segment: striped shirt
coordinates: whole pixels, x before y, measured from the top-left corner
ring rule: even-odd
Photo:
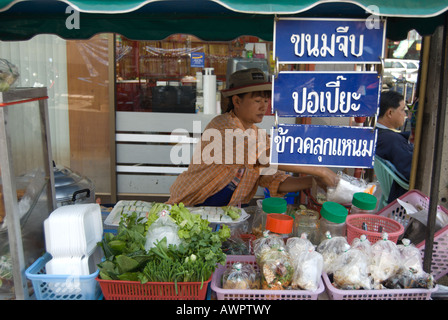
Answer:
[[[285,180],[289,175],[282,171],[272,170],[271,175],[262,170],[269,165],[269,138],[265,131],[254,125],[246,131],[242,124],[232,111],[216,117],[207,125],[198,144],[195,149],[193,158],[187,170],[181,173],[170,188],[170,199],[166,202],[171,204],[183,202],[187,207],[202,203],[209,197],[215,194],[224,188],[231,182],[236,181],[237,185],[228,205],[247,204],[254,196],[259,186],[268,188],[272,197],[285,195],[278,193],[279,184]]]

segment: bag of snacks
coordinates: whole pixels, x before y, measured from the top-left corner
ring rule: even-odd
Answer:
[[[375,289],[382,289],[383,287],[382,283],[396,274],[400,270],[401,264],[401,260],[400,253],[398,249],[396,244],[388,239],[388,234],[383,232],[382,239],[373,244],[371,248],[371,256],[369,268],[369,272],[373,280],[373,284]]]
[[[240,262],[236,262],[227,268],[222,277],[223,289],[236,289],[240,290],[255,289],[260,289],[260,279],[259,275],[255,270],[251,264]]]
[[[351,245],[351,248],[356,249],[358,249],[363,252],[369,257],[370,257],[371,253],[371,244],[369,240],[367,239],[366,235],[362,235],[358,238],[354,238]]]
[[[301,237],[293,237],[289,238],[286,242],[286,249],[294,263],[296,266],[296,260],[302,252],[307,252],[310,248],[314,249],[314,245],[308,240],[307,235],[306,233],[302,233]]]
[[[287,288],[291,284],[292,278],[294,272],[293,265],[290,258],[289,254],[286,252],[284,246],[279,248],[274,248],[264,252],[260,257],[260,261],[258,264],[260,269],[262,289],[269,290],[282,290]]]
[[[333,272],[333,281],[336,288],[347,290],[372,289],[371,282],[368,271],[369,263],[369,256],[360,250],[355,248],[351,248],[347,244],[347,249],[345,252],[338,256],[334,263]]]
[[[253,250],[257,263],[259,263],[259,257],[263,255],[264,253],[273,249],[285,248],[285,243],[283,239],[277,235],[271,233],[267,230],[263,232],[263,237],[257,239],[253,241]]]
[[[346,250],[346,245],[348,245],[346,238],[341,236],[331,237],[331,235],[327,230],[326,235],[326,239],[319,244],[317,248],[317,252],[321,253],[323,257],[324,263],[324,271],[329,274],[333,274],[333,265],[336,258]]]
[[[298,254],[294,262],[294,272],[292,281],[291,286],[294,289],[299,289],[312,291],[316,291],[319,287],[322,272],[323,268],[323,258],[321,254],[315,251],[314,247],[312,246]]]

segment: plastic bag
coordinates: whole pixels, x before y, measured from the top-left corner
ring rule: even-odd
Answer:
[[[258,264],[259,262],[259,258],[266,252],[272,249],[277,249],[281,248],[285,249],[285,243],[283,239],[277,235],[273,234],[272,234],[267,230],[263,232],[263,237],[257,239],[253,241],[253,249],[255,257],[257,261]]]
[[[371,248],[371,256],[369,268],[369,271],[373,280],[375,289],[379,289],[383,288],[382,283],[396,274],[400,270],[401,264],[401,260],[400,253],[398,249],[396,244],[388,239],[387,233],[383,233],[382,239],[373,244]]]
[[[368,189],[374,188],[377,184],[368,184],[365,180],[348,175],[338,171],[339,182],[335,188],[327,188],[327,201],[336,202],[342,204],[351,204],[354,194],[358,192],[364,192]]]
[[[418,248],[411,244],[409,239],[402,239],[402,245],[396,245],[400,253],[401,263],[401,267],[397,274],[388,279],[384,284],[385,287],[395,289],[422,288],[426,288],[431,289],[434,285],[434,280],[432,275],[425,272],[423,269],[421,254]]]
[[[369,240],[367,239],[366,235],[361,235],[360,238],[354,238],[351,245],[351,248],[356,249],[358,249],[363,252],[369,257],[371,256],[371,244]]]
[[[333,273],[333,265],[336,258],[346,250],[348,244],[346,238],[341,236],[331,237],[331,235],[327,230],[326,235],[327,239],[323,240],[317,247],[317,252],[321,253],[323,257],[324,262],[324,266],[323,268],[325,272],[329,274]]]
[[[347,246],[347,250],[339,256],[334,262],[333,279],[334,283],[337,288],[347,290],[372,289],[371,280],[369,276],[369,257],[361,250]]]
[[[155,247],[156,243],[166,238],[167,242],[167,246],[171,245],[178,245],[182,242],[178,234],[179,226],[175,222],[169,215],[169,212],[166,210],[162,210],[159,214],[159,218],[150,225],[147,232],[146,238],[145,249],[148,250]]]
[[[0,57],[0,92],[8,91],[13,85],[19,76],[18,68],[7,60],[5,59],[1,59]]]
[[[292,278],[294,271],[293,265],[289,255],[285,250],[284,247],[282,247],[265,251],[260,258],[260,262],[258,264],[260,269],[262,289],[269,290],[281,290],[286,289],[291,285]]]
[[[242,229],[236,228],[238,229],[231,229],[231,236],[227,240],[222,243],[222,248],[223,252],[227,255],[251,255],[252,243],[251,239],[243,239],[244,233],[242,233]]]
[[[222,280],[223,282],[223,289],[236,289],[240,290],[255,289],[260,289],[260,279],[259,275],[255,270],[251,264],[239,262],[235,262],[225,270]]]
[[[299,254],[294,262],[294,272],[292,281],[291,286],[294,289],[299,289],[312,291],[316,291],[319,287],[320,282],[324,264],[322,255],[320,253],[316,252],[313,246],[306,249]]]
[[[307,252],[310,248],[314,249],[314,245],[308,240],[307,235],[308,234],[302,233],[301,237],[294,237],[288,238],[287,242],[286,243],[286,249],[295,265],[297,265],[296,260],[300,255],[303,252]]]

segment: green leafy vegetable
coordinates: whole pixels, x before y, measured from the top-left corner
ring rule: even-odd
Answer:
[[[200,282],[208,280],[216,268],[218,263],[224,265],[226,261],[226,256],[221,249],[222,243],[230,237],[230,230],[227,225],[222,225],[219,231],[213,231],[207,220],[202,219],[200,215],[192,213],[181,203],[170,207],[164,204],[155,204],[149,213],[145,222],[134,213],[122,216],[116,235],[106,233],[103,240],[100,244],[104,252],[105,260],[99,264],[101,278],[111,280],[125,280],[145,282],[183,282],[187,281]],[[170,211],[170,216],[179,227],[178,235],[182,241],[180,245],[168,245],[165,237],[149,250],[145,252],[146,233],[148,229],[159,217],[159,212],[165,209]]]

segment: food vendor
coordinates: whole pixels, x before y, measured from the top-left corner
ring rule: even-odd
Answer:
[[[282,197],[290,192],[295,192],[310,188],[314,178],[320,186],[335,186],[337,182],[337,174],[330,169],[323,167],[288,165],[270,166],[269,161],[269,137],[265,131],[255,125],[261,123],[270,103],[272,86],[262,70],[255,68],[236,71],[230,76],[227,89],[221,91],[222,95],[230,101],[226,112],[213,118],[206,127],[196,148],[191,162],[187,170],[180,174],[170,188],[170,199],[166,202],[172,204],[181,202],[188,206],[204,206],[247,205],[254,196],[259,186],[268,188],[272,197]],[[286,172],[306,174],[298,177],[294,176]]]

